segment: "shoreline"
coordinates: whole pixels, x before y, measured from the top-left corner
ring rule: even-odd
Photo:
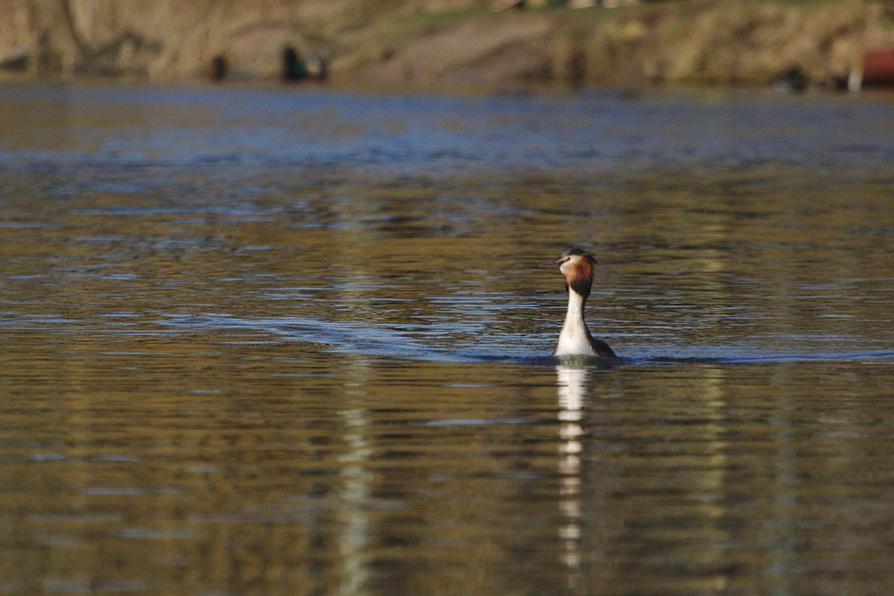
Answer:
[[[795,93],[785,86],[763,85],[724,85],[692,84],[628,86],[609,84],[564,85],[558,84],[523,84],[501,87],[488,87],[444,84],[438,85],[394,85],[334,80],[313,83],[285,84],[275,79],[248,79],[213,81],[201,78],[189,79],[165,79],[75,76],[29,77],[0,74],[0,90],[4,89],[52,86],[61,86],[73,89],[96,89],[102,86],[151,90],[158,89],[234,92],[263,92],[341,94],[389,97],[387,96],[463,98],[472,99],[572,98],[590,95],[597,97],[613,97],[634,101],[640,98],[686,96],[728,98],[767,97],[831,98],[851,96],[878,99],[886,103],[894,97],[891,87],[872,87],[854,93],[817,86]]]
[[[138,3],[115,4],[114,0],[39,0],[39,10],[29,10],[29,0],[12,0],[0,7],[0,19],[13,25],[0,31],[0,81],[39,79],[105,79],[165,82],[207,80],[213,76],[228,82],[270,82],[282,79],[282,51],[286,47],[310,61],[318,55],[327,67],[330,82],[339,88],[386,88],[392,91],[439,90],[503,93],[600,88],[640,90],[652,88],[764,88],[778,83],[799,90],[814,87],[842,89],[853,74],[861,72],[864,53],[876,48],[894,48],[894,22],[882,3],[870,0],[728,0],[721,6],[706,0],[681,0],[613,8],[543,8],[497,13],[477,5],[450,11],[426,11],[410,1],[401,9],[372,11],[356,0],[343,0],[315,15],[306,5],[277,0],[265,3],[245,2],[239,12],[216,0],[197,1],[185,12],[172,2],[159,2],[152,18],[142,18]]]

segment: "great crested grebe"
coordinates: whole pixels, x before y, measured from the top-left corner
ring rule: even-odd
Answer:
[[[606,342],[591,335],[585,321],[584,307],[591,290],[595,267],[597,263],[595,257],[582,249],[575,247],[564,250],[558,259],[541,264],[540,267],[557,267],[565,278],[565,284],[568,295],[568,307],[554,356],[593,356],[607,358],[617,358],[616,354]]]

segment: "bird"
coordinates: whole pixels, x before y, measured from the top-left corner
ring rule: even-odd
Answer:
[[[597,260],[592,254],[579,247],[572,247],[563,251],[558,259],[542,263],[539,267],[550,268],[558,268],[565,279],[565,287],[568,294],[568,302],[567,311],[554,355],[555,357],[582,356],[605,358],[617,358],[616,354],[606,342],[592,336],[586,324],[584,307],[590,293]]]

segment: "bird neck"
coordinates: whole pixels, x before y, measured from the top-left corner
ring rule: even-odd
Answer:
[[[568,294],[568,304],[563,328],[570,327],[582,327],[586,330],[585,315],[585,304],[588,297],[580,294],[569,287]]]
[[[590,334],[584,318],[584,308],[587,297],[578,293],[569,287],[568,296],[568,305],[565,318],[555,353],[556,356],[571,355],[585,355],[594,353],[591,343]]]

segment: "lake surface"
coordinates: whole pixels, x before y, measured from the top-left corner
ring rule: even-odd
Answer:
[[[0,86],[0,592],[548,594],[692,592],[882,593],[894,582],[894,99],[887,97],[794,97],[761,93],[470,97],[372,95],[299,89],[47,85]],[[550,360],[566,304],[560,275],[535,267],[570,244],[587,244],[601,262],[588,310],[589,325],[625,359],[611,366]]]

